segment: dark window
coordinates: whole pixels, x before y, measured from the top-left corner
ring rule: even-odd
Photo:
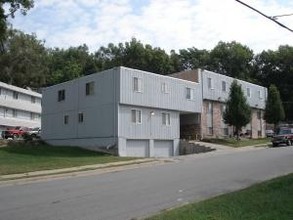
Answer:
[[[31,103],[35,103],[36,102],[36,98],[33,96],[31,96]]]
[[[83,122],[84,118],[83,117],[83,113],[78,113],[78,122],[81,123]]]
[[[14,99],[18,99],[18,92],[14,91],[13,92],[13,97]]]
[[[88,82],[90,83],[86,83],[86,95],[88,96],[89,95],[93,95],[94,93],[94,82]]]
[[[68,124],[69,122],[69,117],[70,116],[66,115],[64,117],[64,124]]]
[[[65,100],[65,90],[59,90],[58,93],[58,102]]]

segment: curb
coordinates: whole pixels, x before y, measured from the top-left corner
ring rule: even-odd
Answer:
[[[143,164],[160,161],[158,159],[154,158],[148,158],[144,159],[140,159],[127,161],[111,162],[113,163],[97,164],[89,165],[74,167],[57,169],[49,170],[45,170],[29,172],[25,173],[15,174],[4,175],[0,176],[0,183],[3,182],[13,180],[17,180],[46,176],[51,176],[61,174],[66,174],[83,171],[92,171],[101,169],[118,167],[123,166],[139,164]]]

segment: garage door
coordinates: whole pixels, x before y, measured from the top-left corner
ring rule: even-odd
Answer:
[[[173,156],[173,141],[159,140],[158,140],[154,142],[154,153],[155,157],[169,157]]]
[[[140,157],[149,157],[149,141],[147,140],[127,140],[126,144],[127,152],[127,156]]]

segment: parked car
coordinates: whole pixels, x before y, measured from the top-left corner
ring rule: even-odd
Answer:
[[[266,137],[273,137],[274,135],[274,131],[272,130],[266,130],[265,133],[266,133]]]
[[[40,138],[41,130],[41,128],[40,127],[36,127],[26,132],[26,134],[32,138]]]
[[[273,146],[275,147],[279,145],[280,144],[285,144],[289,146],[293,144],[293,128],[289,128],[285,127],[286,128],[280,128],[275,136],[273,137],[272,142]]]
[[[4,139],[12,138],[13,139],[17,139],[21,137],[27,132],[30,130],[29,128],[25,127],[18,126],[14,128],[10,128],[2,132],[2,135]]]

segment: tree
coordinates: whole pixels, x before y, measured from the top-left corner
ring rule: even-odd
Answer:
[[[273,84],[277,87],[280,93],[280,96],[283,102],[285,112],[286,120],[293,120],[293,98],[292,100],[293,94],[293,70],[292,66],[293,60],[293,47],[286,45],[281,45],[276,51],[270,50],[264,51],[256,56],[255,61],[255,70],[254,77],[257,81],[262,83],[263,86],[268,87]]]
[[[7,30],[7,37],[5,41],[6,49],[5,53],[0,54],[0,66],[1,72],[0,77],[0,81],[17,86],[25,88],[25,87],[38,88],[45,85],[47,80],[48,72],[48,66],[47,64],[48,60],[47,51],[44,46],[44,42],[37,39],[35,35],[24,34],[23,32],[15,30]]]
[[[124,66],[138,69],[156,73],[164,75],[170,73],[173,69],[171,60],[169,56],[165,51],[158,47],[154,48],[150,45],[147,44],[145,45],[133,37],[130,42],[120,43],[117,46],[112,43],[108,44],[108,47],[101,47],[95,54],[97,64],[100,69],[107,69],[111,68],[115,66]]]
[[[49,63],[50,76],[48,80],[48,85],[52,85],[73,79],[79,77],[97,72],[98,68],[97,69],[95,61],[93,55],[89,53],[87,45],[84,45],[76,47],[71,47],[67,49],[61,49],[57,48],[49,50],[49,59],[48,63]]]
[[[268,123],[274,124],[276,130],[276,128],[277,124],[285,118],[285,115],[282,103],[279,92],[276,86],[275,85],[271,85],[269,88],[268,95],[268,99],[267,99],[265,111],[264,118]]]
[[[235,126],[235,131],[237,135],[237,140],[239,140],[239,132],[243,126],[247,125],[251,120],[251,109],[247,102],[246,98],[243,93],[241,86],[242,85],[238,85],[236,80],[234,80],[230,88],[229,98],[228,99],[226,105],[226,109],[223,114],[223,118],[225,123],[231,126]]]
[[[200,50],[194,47],[193,48],[183,49],[179,50],[181,60],[183,69],[186,70],[201,68],[206,69],[210,58],[209,53],[207,50]]]
[[[246,46],[241,44],[234,41],[227,43],[220,41],[217,46],[212,49],[209,55],[210,60],[207,66],[208,69],[212,71],[236,78],[251,81],[251,71],[253,64],[254,55],[253,51]]]
[[[9,17],[14,18],[16,11],[20,10],[20,12],[24,15],[26,14],[27,10],[28,10],[34,6],[34,1],[32,0],[1,0],[0,3],[0,51],[3,53],[5,49],[4,42],[7,36],[6,34],[7,28],[7,20]],[[8,13],[5,13],[5,11],[4,7],[8,8]]]

